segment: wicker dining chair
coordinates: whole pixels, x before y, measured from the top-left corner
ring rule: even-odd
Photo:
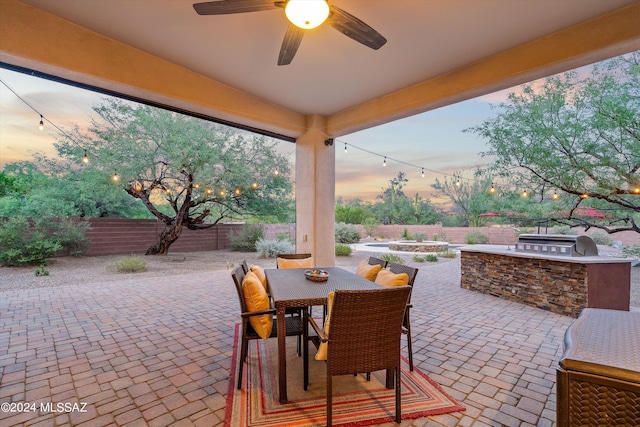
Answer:
[[[241,349],[239,361],[237,389],[241,389],[242,378],[243,374],[243,368],[248,352],[248,342],[252,340],[261,339],[249,322],[249,318],[266,314],[274,315],[272,331],[269,338],[277,337],[277,319],[275,316],[276,311],[273,307],[268,310],[250,313],[247,308],[243,294],[242,285],[245,275],[242,264],[233,270],[231,275],[237,290],[241,312]],[[286,316],[286,336],[297,336],[300,348],[300,341],[303,335],[303,316]]]
[[[276,259],[279,258],[290,260],[298,260],[303,259],[310,258],[313,256],[309,253],[291,253],[287,254],[278,254]],[[277,261],[276,263],[276,268],[279,268]]]
[[[370,265],[381,265],[382,268],[386,268],[388,262],[385,260],[375,257],[371,256],[370,258],[369,256],[368,263]]]
[[[306,391],[309,383],[308,343],[309,339],[307,325],[310,324],[321,342],[328,342],[326,363],[326,396],[327,426],[332,426],[332,376],[366,373],[382,370],[387,372],[387,389],[395,386],[396,408],[396,422],[401,423],[401,386],[400,341],[404,313],[411,289],[408,285],[399,287],[351,291],[337,289],[330,312],[330,321],[327,335],[305,309],[305,324],[303,342],[303,386]]]
[[[403,324],[402,333],[407,335],[407,344],[410,372],[414,370],[413,359],[410,314],[411,305],[410,296],[405,313]],[[389,263],[389,270],[395,274],[406,273],[409,278],[408,284],[412,289],[419,269],[396,263]]]

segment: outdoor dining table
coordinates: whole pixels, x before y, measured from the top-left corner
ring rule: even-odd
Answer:
[[[329,273],[328,280],[324,282],[316,282],[306,279],[304,272],[308,269],[301,268],[295,269],[265,269],[269,290],[276,308],[277,322],[279,398],[280,403],[287,403],[286,344],[286,329],[285,312],[287,308],[301,308],[325,305],[327,301],[328,293],[337,290],[356,290],[379,289],[379,285],[365,279],[341,268],[333,267],[329,268],[321,268]]]

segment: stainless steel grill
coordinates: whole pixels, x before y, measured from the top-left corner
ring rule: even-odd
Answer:
[[[521,234],[516,245],[516,251],[559,256],[598,256],[598,250],[594,241],[589,236],[562,235],[548,234]]]

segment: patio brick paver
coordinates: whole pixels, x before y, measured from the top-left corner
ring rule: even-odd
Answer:
[[[0,426],[220,426],[224,417],[235,323],[238,319],[237,297],[228,271],[140,279],[130,275],[108,283],[0,292],[0,402],[20,402],[87,403],[86,412],[59,413],[42,412],[15,414],[0,412]],[[564,331],[573,319],[459,288],[459,260],[450,262],[421,265],[413,295],[412,323],[415,364],[468,408],[464,412],[404,421],[402,426],[555,426],[555,366],[560,355]]]

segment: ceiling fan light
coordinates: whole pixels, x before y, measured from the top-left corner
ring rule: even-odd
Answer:
[[[285,13],[290,22],[303,29],[312,29],[322,24],[327,18],[330,12],[328,3],[324,0],[289,0],[286,5],[285,9]]]

